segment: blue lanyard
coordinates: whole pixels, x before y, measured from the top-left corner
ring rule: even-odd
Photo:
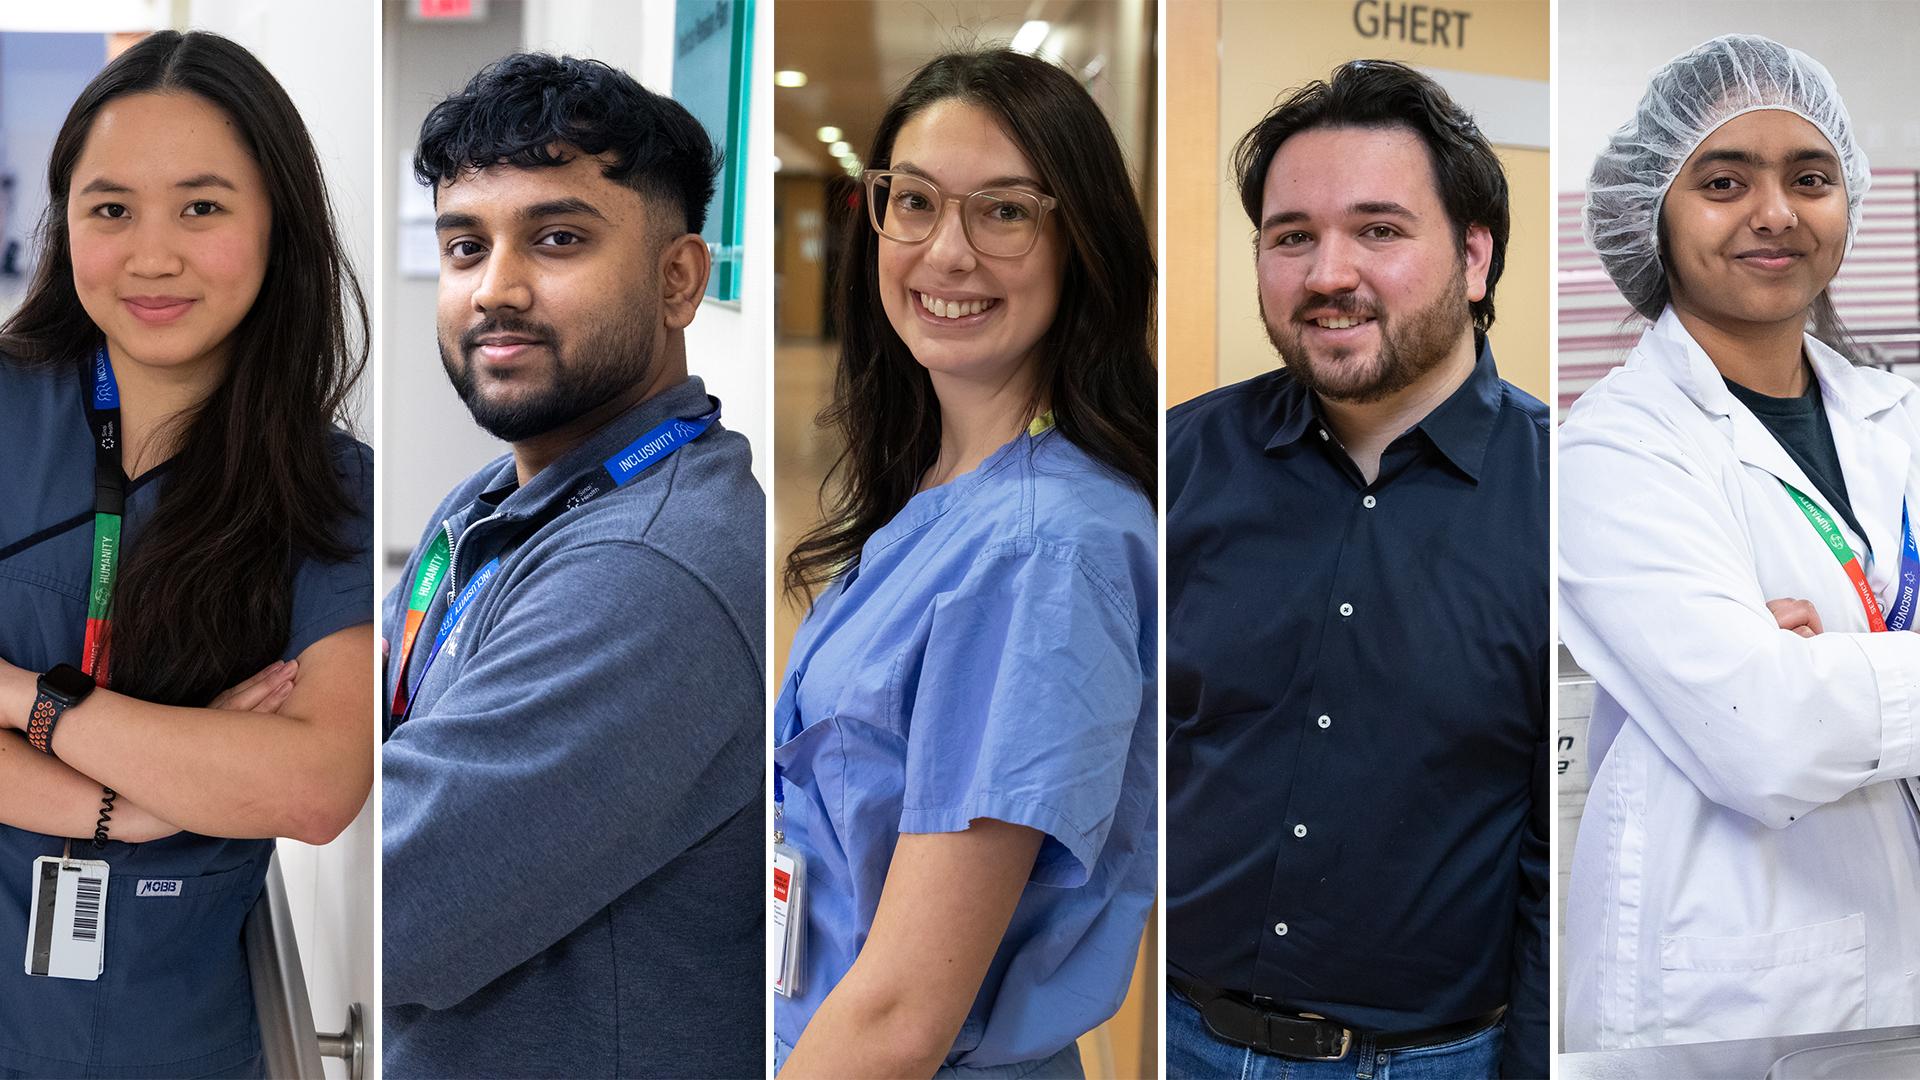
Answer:
[[[1886,620],[1889,630],[1904,631],[1914,627],[1916,600],[1920,598],[1920,551],[1911,528],[1907,505],[1903,500],[1903,543],[1898,592]]]
[[[566,500],[564,513],[627,484],[706,432],[720,416],[719,401],[709,398],[712,407],[706,414],[690,419],[670,419],[641,435],[576,483]],[[465,615],[496,577],[502,560],[498,555],[481,567],[445,611],[423,667],[396,722],[410,716],[415,698],[442,649],[456,633]],[[402,655],[400,669],[403,679],[409,657]]]

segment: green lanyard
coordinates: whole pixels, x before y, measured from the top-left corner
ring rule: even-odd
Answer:
[[[421,561],[414,586],[410,595],[399,653],[402,661],[396,683],[395,697],[390,711],[397,714],[404,708],[406,701],[406,665],[426,613],[438,591],[441,582],[451,567],[451,542],[449,529],[443,525]]]
[[[1822,538],[1851,581],[1867,615],[1871,632],[1884,632],[1888,629],[1879,602],[1866,578],[1861,563],[1832,518],[1818,504],[1792,485],[1782,479],[1781,483]]]

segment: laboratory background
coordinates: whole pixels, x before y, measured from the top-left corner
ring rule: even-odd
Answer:
[[[1837,83],[1872,171],[1858,236],[1831,288],[1836,310],[1872,364],[1911,378],[1920,378],[1920,112],[1915,106],[1912,58],[1920,55],[1920,4],[1874,0],[1825,0],[1817,4],[1771,0],[1694,0],[1680,5],[1662,0],[1562,0],[1558,7],[1560,54],[1557,158],[1554,164],[1559,348],[1556,414],[1559,419],[1580,395],[1625,358],[1643,328],[1582,236],[1581,216],[1588,173],[1613,130],[1633,114],[1652,71],[1707,39],[1732,32],[1763,35],[1804,52],[1826,64]],[[1585,730],[1593,707],[1594,681],[1560,649],[1557,731],[1558,830],[1555,854],[1561,927],[1575,840],[1590,784]]]
[[[831,182],[856,177],[886,105],[917,68],[943,51],[1003,44],[1053,60],[1074,73],[1100,106],[1121,145],[1153,235],[1157,172],[1155,40],[1157,5],[1150,0],[960,0],[928,4],[857,0],[786,0],[773,6],[775,369],[775,540],[771,563],[776,577],[796,539],[819,520],[821,482],[840,449],[833,435],[813,422],[830,398],[837,348],[827,315],[826,288],[832,247]],[[1080,1039],[1080,1054],[1088,1077],[1138,1077],[1159,1073],[1158,908],[1147,926],[1129,993],[1117,1016]],[[785,672],[789,647],[804,611],[776,596],[773,672]]]
[[[405,467],[382,469],[380,592],[384,596],[444,494],[508,448],[475,425],[442,369],[435,342],[437,262],[431,193],[412,179],[411,155],[426,112],[488,63],[514,52],[539,51],[597,59],[630,73],[649,89],[673,97],[692,110],[726,158],[706,233],[715,261],[706,299],[686,333],[689,370],[723,401],[725,426],[749,438],[755,476],[764,489],[770,480],[765,363],[773,272],[764,248],[742,238],[766,236],[770,171],[749,149],[766,146],[770,135],[771,45],[775,4],[762,0],[690,0],[638,3],[621,0],[511,0],[450,4],[422,2],[382,4],[380,183],[383,189],[381,310],[377,330],[381,351],[383,452]]]
[[[1338,64],[1361,57],[1404,61],[1433,78],[1475,118],[1505,167],[1510,189],[1511,232],[1499,289],[1499,316],[1490,336],[1503,378],[1544,401],[1550,386],[1549,319],[1549,3],[1545,0],[1461,0],[1445,5],[1451,17],[1437,21],[1425,5],[1414,19],[1408,5],[1349,0],[1289,0],[1285,3],[1248,3],[1237,0],[1169,0],[1166,6],[1167,155],[1163,279],[1166,284],[1166,404],[1170,406],[1280,366],[1257,309],[1251,228],[1231,180],[1232,146],[1288,91],[1329,75]]]
[[[372,289],[375,142],[372,137],[378,21],[373,5],[271,5],[247,0],[113,0],[82,4],[0,0],[0,319],[21,301],[33,269],[33,233],[47,204],[46,165],[56,133],[81,89],[115,56],[153,30],[207,30],[226,36],[253,52],[287,90],[307,126],[322,162],[344,250],[366,289]],[[375,999],[375,812],[372,798],[349,828],[323,848],[281,838],[267,888],[247,924],[248,954],[267,1061],[276,1076],[355,1078],[346,1056],[359,1052],[364,1075],[379,1076],[371,1024]],[[382,452],[372,426],[371,375],[363,378],[348,409],[355,434]],[[334,1055],[322,1057],[322,1034],[336,1037],[325,1042]],[[377,733],[369,710],[368,739]]]

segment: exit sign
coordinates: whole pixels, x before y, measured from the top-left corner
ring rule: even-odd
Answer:
[[[446,20],[477,21],[485,18],[484,0],[415,0],[414,17],[418,20]]]

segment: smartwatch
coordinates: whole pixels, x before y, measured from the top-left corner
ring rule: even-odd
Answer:
[[[84,701],[96,688],[93,678],[78,668],[63,662],[39,677],[37,683],[38,691],[32,710],[27,731],[28,740],[34,748],[51,755],[51,741],[56,724],[64,713]]]

